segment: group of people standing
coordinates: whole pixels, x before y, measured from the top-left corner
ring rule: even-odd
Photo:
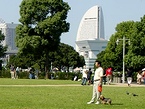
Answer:
[[[19,75],[19,69],[20,71],[19,67],[14,68],[16,67],[13,65],[11,65],[10,68],[11,79],[18,79]]]
[[[92,84],[94,82],[93,78],[94,79],[92,75],[92,72],[90,67],[88,71],[84,66],[84,68],[82,74],[82,81],[81,85],[86,85],[88,81],[88,85]],[[106,78],[107,80],[108,85],[110,85],[112,81],[113,69],[114,68],[110,67],[105,70],[104,69],[103,71],[103,76],[104,74],[103,79],[105,78],[105,80],[102,80],[106,82]],[[104,70],[105,71],[105,75],[104,72]]]
[[[88,81],[88,86],[89,84],[90,86],[91,82],[92,77],[91,79],[92,73],[91,69],[90,67],[88,71],[85,67],[85,65],[82,73],[82,81],[81,85],[86,85]]]
[[[140,85],[142,81],[143,81],[145,85],[145,68],[143,69],[138,71],[136,76],[137,80],[137,84],[139,84]],[[132,81],[133,79],[132,80],[133,76],[133,72],[134,73],[132,69],[130,68],[128,68],[127,71],[127,73],[126,77],[127,75],[127,80],[128,86],[131,86]]]

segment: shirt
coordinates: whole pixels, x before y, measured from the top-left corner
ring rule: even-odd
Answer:
[[[128,70],[127,73],[127,77],[132,77],[133,72],[130,70]]]
[[[106,71],[106,76],[111,75],[112,75],[112,68],[108,68]]]
[[[100,79],[103,75],[103,68],[102,67],[98,67],[95,71],[94,78],[94,80],[96,80]]]
[[[83,73],[82,77],[87,78],[87,71],[86,73],[87,69],[83,69],[83,71],[82,75]]]

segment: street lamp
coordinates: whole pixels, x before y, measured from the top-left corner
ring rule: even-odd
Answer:
[[[130,46],[130,39],[126,39],[124,35],[123,39],[117,39],[116,44],[117,42],[117,46],[120,40],[123,40],[123,70],[122,79],[122,83],[125,83],[125,60],[124,62],[125,54],[125,41],[127,40],[129,43]]]

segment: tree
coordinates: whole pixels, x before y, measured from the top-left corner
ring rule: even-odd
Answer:
[[[75,51],[73,47],[69,45],[62,43],[60,43],[57,51],[53,52],[50,57],[53,57],[53,66],[59,67],[60,70],[62,67],[66,67],[68,72],[69,72],[69,67],[73,67],[73,68],[77,67],[81,67],[85,64],[85,60],[84,60],[83,56],[79,56],[79,53]]]
[[[145,67],[145,42],[145,16],[143,16],[140,21],[135,22],[133,21],[129,21],[123,22],[117,25],[116,30],[116,31],[111,37],[109,42],[108,43],[107,47],[104,51],[99,54],[98,55],[98,59],[101,59],[102,57],[103,64],[106,68],[107,67],[111,65],[111,66],[115,67],[116,70],[122,70],[123,54],[122,50],[123,44],[121,40],[117,46],[116,41],[118,38],[121,39],[125,36],[126,38],[130,39],[130,46],[127,42],[126,40],[125,45],[125,67],[128,68],[132,68],[135,70],[133,71],[138,71]]]
[[[142,18],[141,16],[141,20],[135,23],[135,27],[133,31],[131,38],[130,36],[131,44],[129,47],[129,50],[125,60],[127,66],[131,66],[137,71],[138,71],[145,67],[145,51],[144,53],[145,49],[145,14]]]
[[[70,8],[68,4],[62,0],[23,0],[20,6],[20,16],[21,16],[19,20],[21,24],[18,25],[16,29],[16,44],[19,49],[19,53],[23,54],[34,54],[34,59],[36,55],[37,57],[38,58],[45,57],[46,61],[45,60],[46,66],[46,72],[48,72],[49,68],[49,52],[54,51],[56,50],[60,42],[60,37],[63,32],[68,32],[69,28],[69,24],[66,20],[68,11],[70,10]]]
[[[0,29],[0,57],[3,57],[4,56],[7,49],[7,47],[2,45],[2,40],[3,42],[5,38],[4,33],[3,35]],[[2,60],[0,60],[0,70],[1,68]]]
[[[29,58],[32,56],[28,55],[27,56],[19,55],[11,55],[9,60],[8,65],[9,67],[12,63],[15,67],[20,67],[24,69],[26,69],[31,66],[35,64],[37,62],[32,59],[34,58]]]
[[[79,67],[83,67],[85,63],[84,57],[83,56],[79,56],[78,52],[76,52],[72,46],[62,43],[60,43],[57,50],[52,52],[49,52],[49,61],[52,62],[54,67],[58,67],[60,69],[65,66],[66,67],[68,72],[69,72],[69,67],[73,67],[74,68]],[[10,57],[9,64],[7,65],[14,64],[16,66],[18,66],[22,68],[28,68],[30,66],[34,66],[39,65],[39,67],[38,68],[42,70],[40,71],[44,71],[44,66],[45,66],[43,62],[44,62],[45,58],[46,57],[39,59],[34,59],[33,55],[29,54],[29,55],[27,54],[26,56],[17,54],[18,55],[11,55]],[[32,58],[29,58],[30,57]]]
[[[125,21],[127,22],[122,22],[116,26],[116,32],[111,36],[106,48],[104,52],[103,50],[100,54],[97,55],[98,59],[100,59],[102,61],[102,65],[104,68],[113,67],[114,67],[114,69],[118,70],[122,70],[123,54],[122,49],[123,51],[123,42],[120,40],[120,41],[117,46],[116,41],[118,40],[116,39],[122,39],[125,35],[125,37],[130,39],[134,30],[135,26],[135,22],[133,21]],[[127,42],[126,43],[125,53],[127,54],[129,50],[129,46]]]

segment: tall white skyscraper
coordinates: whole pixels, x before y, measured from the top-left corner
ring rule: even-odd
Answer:
[[[14,51],[14,54],[17,50],[17,48],[15,42],[15,35],[16,37],[15,29],[18,24],[10,23],[5,23],[1,18],[0,21],[0,29],[5,36],[5,40],[2,42],[3,46],[7,46],[8,47],[7,52],[9,52],[13,53]]]
[[[104,21],[102,9],[100,6],[94,6],[88,10],[83,16],[79,26],[76,41],[76,51],[79,52],[80,55],[84,56],[86,65],[86,68],[92,68],[94,67],[94,63],[97,58],[97,54],[99,53],[106,48],[108,42],[109,41],[105,40],[104,25]]]
[[[102,8],[98,6],[94,6],[88,10],[84,15],[80,23],[77,35],[77,37],[76,41],[88,40],[88,39],[90,40],[99,39],[103,38],[101,39],[105,39],[104,32],[104,22]]]
[[[9,61],[10,55],[15,54],[19,51],[18,50],[15,43],[15,35],[16,37],[15,29],[18,24],[10,23],[5,23],[4,20],[0,19],[0,29],[4,35],[5,37],[5,39],[2,43],[3,46],[7,46],[8,47],[6,53],[7,54],[3,57],[1,57],[2,62],[3,60],[2,66],[6,66],[7,62]]]

